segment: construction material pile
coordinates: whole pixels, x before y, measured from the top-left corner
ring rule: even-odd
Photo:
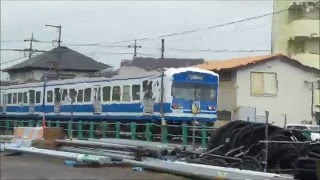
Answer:
[[[299,175],[301,174],[300,178],[309,179],[312,177],[316,178],[316,160],[320,158],[320,143],[311,143],[301,132],[285,129],[275,126],[269,124],[267,133],[268,141],[266,141],[266,126],[265,124],[240,121],[232,121],[213,132],[208,144],[207,152],[202,154],[194,153],[187,161],[226,167],[232,167],[251,170],[262,171],[265,169],[270,172],[290,172]],[[310,178],[305,178],[304,173],[310,174]]]

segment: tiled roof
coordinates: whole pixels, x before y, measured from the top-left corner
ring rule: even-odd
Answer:
[[[122,66],[133,66],[143,68],[147,70],[155,70],[162,67],[168,68],[172,67],[175,68],[193,66],[199,64],[204,63],[204,60],[202,59],[186,59],[166,58],[162,59],[158,58],[159,59],[153,58],[147,58],[140,57],[136,58],[131,61],[124,61],[122,64]]]
[[[301,67],[318,71],[320,71],[320,70],[315,68],[304,65],[298,61],[281,54],[271,54],[267,55],[250,57],[238,58],[226,60],[224,60],[208,61],[202,64],[200,64],[195,66],[201,69],[216,71],[237,69],[239,68],[248,66],[267,61],[276,60],[274,59],[279,59],[283,60],[287,62],[293,63],[293,64]]]
[[[59,64],[59,68],[63,70],[68,70],[91,71],[97,71],[105,69],[110,68],[110,66],[106,64],[99,62],[98,62],[91,58],[86,56],[66,47],[62,46],[60,46],[49,51],[38,55],[31,58],[4,70],[5,71],[13,71],[17,70],[30,68],[33,69],[48,69],[56,64]]]

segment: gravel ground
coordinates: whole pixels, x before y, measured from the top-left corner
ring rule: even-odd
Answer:
[[[1,160],[0,178],[1,180],[10,179],[18,180],[23,179],[25,180],[30,179],[38,180],[51,179],[49,180],[58,179],[99,179],[103,180],[110,179],[140,179],[138,180],[147,179],[186,180],[188,179],[186,178],[169,174],[153,172],[149,171],[138,172],[134,172],[131,167],[111,167],[89,168],[75,168],[63,165],[64,161],[63,159],[53,158],[49,157],[32,155],[12,156],[5,156],[0,153],[0,162]]]

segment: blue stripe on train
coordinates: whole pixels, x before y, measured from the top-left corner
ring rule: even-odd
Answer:
[[[109,120],[132,121],[142,121],[146,122],[151,121],[161,121],[161,117],[159,116],[150,115],[150,116],[146,115],[142,116],[110,116],[90,115],[74,115],[72,120],[76,121],[83,120],[83,121],[88,120],[100,121]],[[42,115],[27,114],[22,115],[16,114],[0,114],[0,119],[5,119],[3,118],[10,119],[17,119],[22,120],[20,119],[33,120],[40,120],[42,119]],[[55,121],[62,120],[68,120],[72,119],[70,115],[46,115],[46,120],[51,120]],[[184,121],[193,121],[195,117],[183,117],[165,116],[166,121],[175,121],[179,122]],[[216,120],[216,118],[206,118],[196,117],[197,122],[198,121],[205,122],[212,122]]]

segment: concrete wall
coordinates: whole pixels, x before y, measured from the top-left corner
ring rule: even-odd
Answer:
[[[277,60],[276,60],[237,70],[237,84],[238,88],[236,89],[237,93],[237,106],[246,106],[255,107],[257,111],[257,115],[264,115],[266,110],[270,112],[270,117],[269,115],[270,122],[275,122],[276,125],[283,126],[284,122],[284,114],[287,114],[287,123],[300,123],[304,120],[308,121],[312,120],[311,111],[311,99],[312,95],[310,86],[306,85],[304,81],[315,81],[317,78],[316,74],[310,73],[291,65]],[[277,73],[278,89],[275,97],[267,97],[261,96],[257,97],[251,95],[250,86],[250,73],[254,71],[259,72],[270,72]]]

